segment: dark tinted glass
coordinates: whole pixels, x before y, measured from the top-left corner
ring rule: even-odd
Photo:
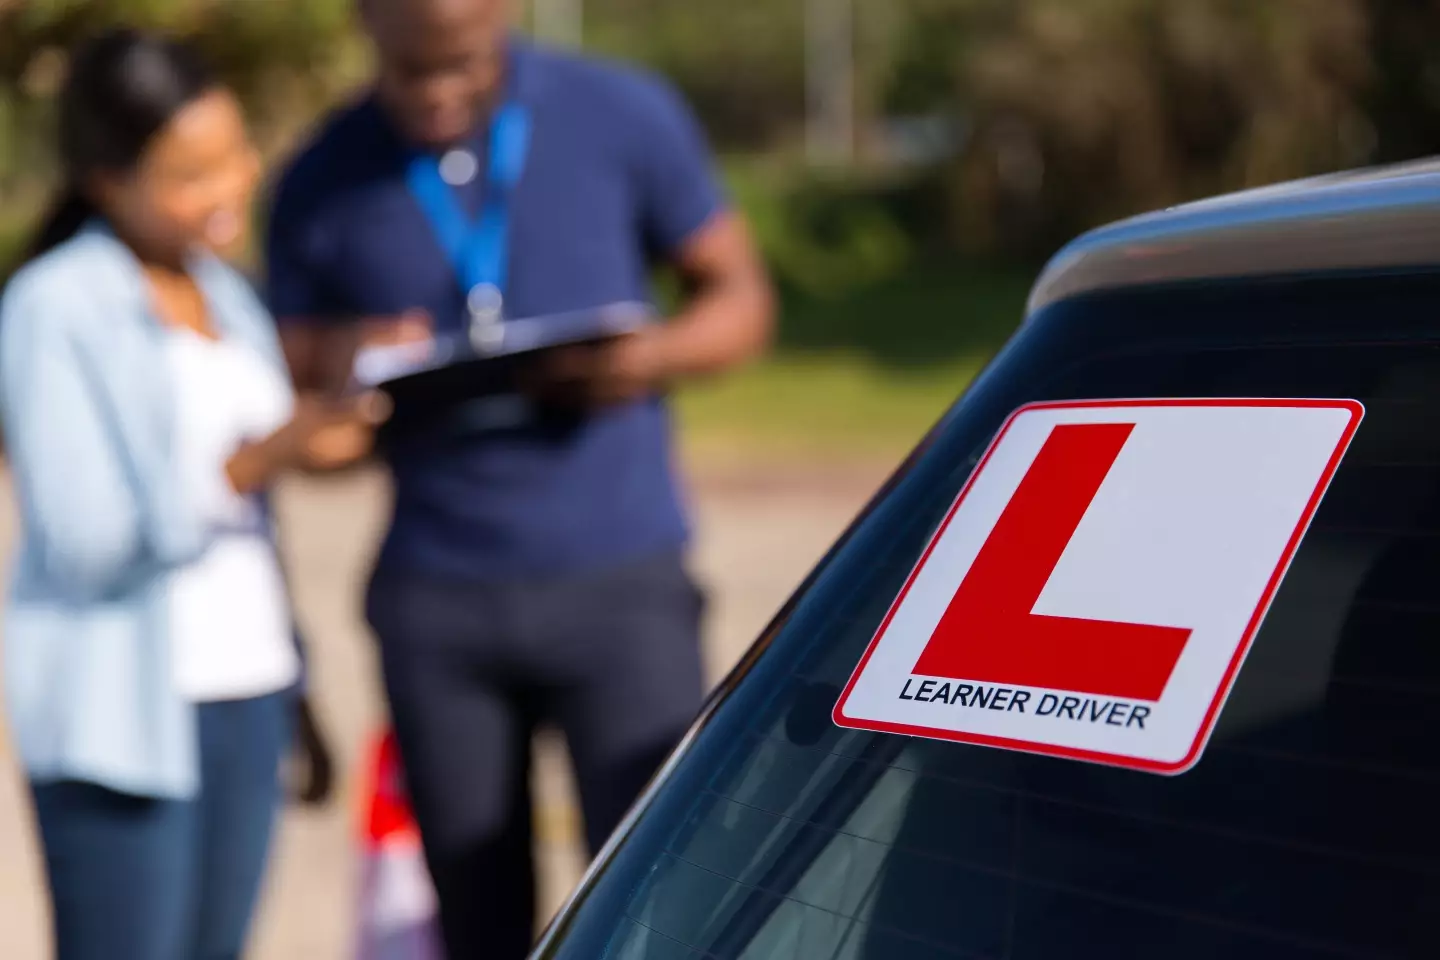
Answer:
[[[945,420],[887,494],[855,525],[765,637],[747,674],[716,708],[648,810],[568,915],[548,956],[567,959],[793,958],[804,960],[1137,957],[1297,960],[1304,957],[1440,957],[1440,278],[1416,274],[1179,287],[1090,296],[1041,313]],[[1191,772],[1170,778],[991,749],[843,730],[828,719],[836,698],[930,535],[1007,413],[1033,399],[1167,396],[1359,398],[1368,413],[1266,620],[1203,758]]]

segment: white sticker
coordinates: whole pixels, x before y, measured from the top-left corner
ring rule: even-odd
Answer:
[[[1166,399],[1028,404],[1012,415],[981,460],[884,620],[832,713],[841,727],[921,736],[1091,761],[1165,774],[1183,773],[1197,762],[1268,606],[1365,411],[1354,400]]]

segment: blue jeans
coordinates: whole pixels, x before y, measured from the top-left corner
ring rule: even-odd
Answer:
[[[202,788],[195,800],[178,801],[132,796],[75,780],[32,784],[52,901],[56,958],[60,960],[227,960],[241,955],[262,880],[275,818],[280,804],[279,763],[290,733],[292,693],[250,699],[201,704],[198,711]]]

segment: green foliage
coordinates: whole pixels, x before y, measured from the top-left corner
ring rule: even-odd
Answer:
[[[951,260],[919,262],[880,281],[817,298],[793,292],[784,295],[779,345],[786,350],[807,352],[853,350],[890,367],[911,370],[966,359],[986,358],[1001,346],[1020,322],[1034,271],[1013,266]]]
[[[762,149],[793,134],[804,113],[803,0],[586,0],[586,37],[589,50],[638,62],[669,76],[704,116],[708,132],[725,149]]]
[[[1204,195],[1356,165],[1374,156],[1374,126],[1363,105],[1373,75],[1372,24],[1366,0],[1050,0],[932,0],[941,10],[966,12],[958,21],[967,36],[955,63],[956,97],[970,107],[973,136],[953,175],[957,234],[977,249],[1049,249],[1078,230],[1106,220]]]
[[[355,78],[364,62],[363,48],[352,30],[350,0],[13,0],[0,0],[0,203],[10,202],[51,179],[47,145],[52,97],[64,74],[67,50],[95,31],[120,23],[161,29],[193,38],[245,101],[263,145],[269,146],[287,137]]]
[[[802,137],[805,108],[805,0],[584,0],[586,46],[663,71],[692,99],[718,149],[749,158],[733,173],[736,193],[753,215],[763,244],[787,287],[815,297],[835,296],[900,273],[934,256],[937,236],[951,252],[1036,259],[1096,223],[1208,194],[1370,162],[1440,152],[1440,3],[1399,0],[854,0],[857,117],[863,160],[883,155],[880,119],[890,115],[942,114],[956,120],[967,136],[958,155],[901,183],[862,169],[839,173],[804,172],[790,159]],[[123,21],[194,35],[245,99],[266,151],[283,149],[303,126],[364,72],[367,54],[352,24],[353,0],[0,0],[0,223],[29,215],[52,170],[47,135],[51,95],[64,72],[64,49],[98,26]]]
[[[804,295],[821,298],[837,296],[896,274],[911,261],[913,250],[911,235],[879,193],[860,180],[835,176],[786,174],[738,166],[728,179],[737,202],[745,209],[763,251],[782,286]]]
[[[856,102],[862,137],[873,145],[877,120],[889,114],[948,114],[968,132],[963,151],[942,171],[948,186],[941,201],[952,247],[973,253],[1042,257],[1074,234],[1104,221],[1205,195],[1440,149],[1440,4],[1402,0],[892,0],[880,4],[856,0]],[[794,149],[804,117],[804,0],[587,0],[587,35],[593,47],[646,63],[671,75],[697,104],[717,142],[729,150],[781,152]],[[901,256],[887,223],[848,186],[796,190],[767,181],[750,190],[768,242],[788,276],[808,288],[828,285],[855,264],[865,277]],[[859,205],[853,213],[817,215],[838,193]],[[873,229],[874,244],[858,235]]]

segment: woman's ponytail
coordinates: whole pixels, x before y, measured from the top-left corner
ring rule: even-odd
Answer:
[[[18,263],[14,264],[14,270],[41,256],[75,236],[86,222],[96,214],[96,209],[79,188],[73,185],[66,185],[56,195],[39,226],[33,234]]]

